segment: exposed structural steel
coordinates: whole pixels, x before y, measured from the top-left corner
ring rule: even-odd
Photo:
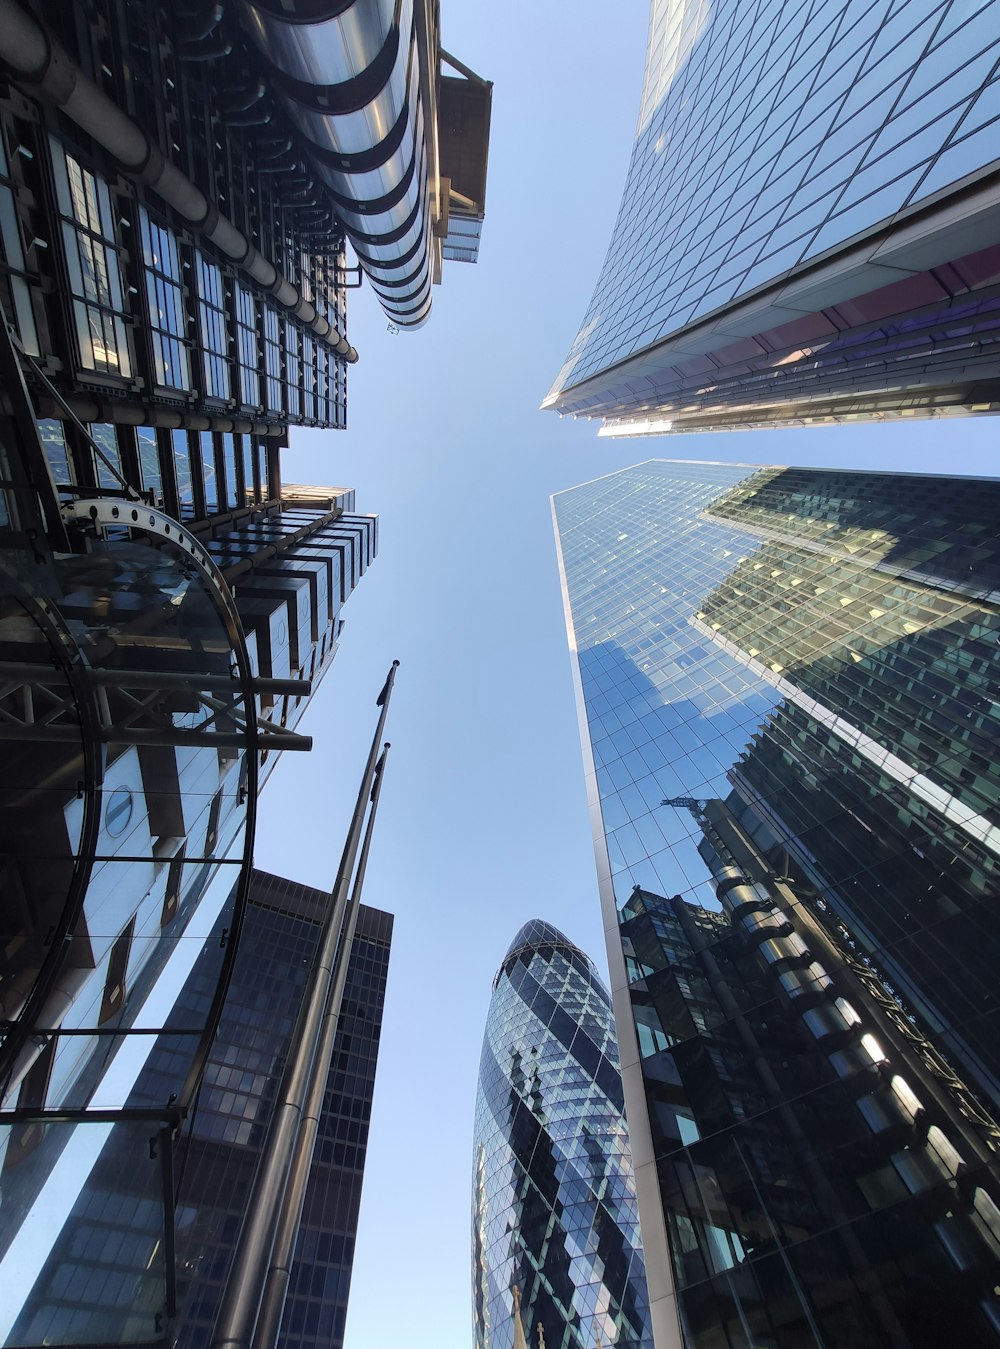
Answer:
[[[414,14],[414,0],[356,0],[352,5],[246,0],[243,7],[248,28],[275,87],[280,90],[291,117],[306,141],[362,266],[390,318],[401,327],[416,327],[429,316],[433,275],[433,213],[437,211],[436,53],[428,53],[418,31],[425,16]]]
[[[363,881],[387,745],[380,761],[379,752],[398,662],[394,660],[376,704],[381,708],[316,954],[307,981],[269,1130],[218,1318],[213,1343],[216,1349],[272,1349],[279,1330],[294,1242],[337,1025],[358,902]],[[362,850],[353,892],[349,889],[361,846]],[[362,832],[367,812],[369,818],[362,848]]]
[[[13,0],[0,0],[0,58],[21,81],[30,85],[55,102],[64,114],[116,159],[125,171],[144,182],[187,223],[251,278],[324,343],[349,362],[357,362],[357,352],[290,280],[277,269],[188,177],[181,173],[148,138],[145,132],[79,69],[59,43]]]

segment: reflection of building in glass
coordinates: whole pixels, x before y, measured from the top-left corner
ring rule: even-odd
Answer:
[[[655,1337],[665,1345],[795,1343],[936,1346],[949,1340],[1000,1344],[995,1272],[1000,1240],[997,936],[989,913],[998,885],[996,643],[1000,634],[994,518],[1000,510],[1000,482],[651,461],[554,497],[570,638],[576,655],[588,785],[598,833],[605,929],[623,936],[608,943],[613,995],[634,1014],[618,1023]]]
[[[1000,295],[998,152],[1000,89],[995,47],[1000,8],[995,0],[973,7],[945,0],[891,6],[856,0],[807,8],[787,0],[749,12],[741,5],[652,0],[645,76],[632,156],[617,223],[589,308],[544,406],[603,420],[602,434],[639,434],[1000,411],[1000,368],[996,340]]]
[[[191,1349],[209,1345],[220,1296],[278,1085],[327,894],[265,873],[254,872],[245,935],[218,1036],[212,1050],[197,1111],[176,1152],[177,1317],[166,1316],[161,1252],[162,1216],[156,1197],[162,1158],[151,1154],[148,1136],[125,1122],[115,1126],[9,1336],[7,1344],[167,1341]],[[354,939],[342,1011],[279,1341],[290,1349],[342,1346],[366,1149],[392,927],[392,916],[362,905]],[[215,940],[207,944],[177,1000],[169,1024],[179,1028],[204,1018],[213,995],[220,954]],[[177,1041],[165,1033],[158,1040],[128,1102],[136,1108],[164,1100],[176,1086]]]
[[[496,977],[484,1039],[476,1113],[473,1212],[473,1272],[474,1324],[477,1349],[508,1349],[519,1344],[557,1349],[590,1349],[597,1344],[649,1349],[648,1309],[631,1158],[624,1119],[620,1071],[610,1000],[591,962],[554,927],[535,919],[518,932]]]

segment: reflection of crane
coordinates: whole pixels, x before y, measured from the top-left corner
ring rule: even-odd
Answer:
[[[700,800],[690,797],[682,796],[682,797],[661,800],[661,806],[666,806],[676,808],[686,808],[690,810],[692,814],[699,816],[703,814],[708,803],[704,800]]]

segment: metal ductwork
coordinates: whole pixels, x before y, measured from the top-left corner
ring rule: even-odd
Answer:
[[[412,0],[356,0],[346,6],[342,0],[243,0],[242,13],[253,43],[292,120],[311,148],[312,156],[360,262],[391,321],[401,327],[415,327],[425,322],[431,307],[432,247],[427,141],[420,87],[421,65]]]
[[[72,60],[54,37],[13,0],[0,0],[0,58],[18,79],[49,97],[67,117],[116,159],[124,170],[144,182],[186,223],[203,236],[326,345],[352,364],[357,360],[357,352],[274,263],[262,255],[220,210],[152,144],[141,127],[129,118]]]

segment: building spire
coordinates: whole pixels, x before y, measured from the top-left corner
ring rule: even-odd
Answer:
[[[512,1316],[514,1331],[514,1336],[512,1349],[528,1349],[526,1338],[521,1315],[521,1298],[520,1291],[516,1284],[512,1284],[513,1306]]]

